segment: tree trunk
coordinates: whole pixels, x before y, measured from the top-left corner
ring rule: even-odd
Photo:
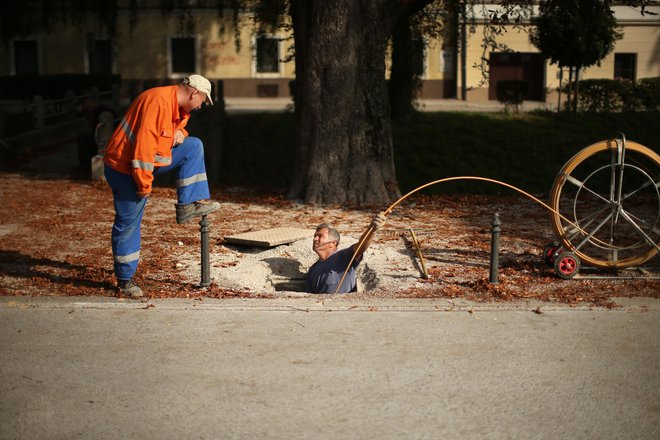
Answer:
[[[579,95],[580,70],[580,66],[576,66],[575,69],[575,83],[574,102],[574,106],[573,111],[576,112],[578,111]]]
[[[558,104],[557,111],[561,113],[561,104],[562,90],[563,76],[564,70],[563,66],[559,66],[559,77],[558,98]]]
[[[567,97],[566,110],[567,112],[571,112],[573,107],[572,108],[573,90],[573,74],[574,70],[573,66],[569,66],[569,80],[568,84]]]
[[[415,110],[413,102],[416,96],[417,88],[416,72],[414,70],[416,54],[413,54],[412,36],[409,16],[404,16],[395,26],[392,36],[392,60],[390,81],[388,85],[391,108],[391,116],[394,121],[402,122],[410,119]]]
[[[411,2],[361,0],[292,0],[290,4],[296,51],[296,172],[288,197],[302,199],[309,203],[361,206],[382,206],[399,197],[400,193],[395,176],[389,105],[385,77],[385,53],[387,41],[396,21],[413,7],[419,8],[431,0]]]

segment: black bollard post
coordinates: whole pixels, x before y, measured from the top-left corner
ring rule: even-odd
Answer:
[[[500,222],[498,213],[495,213],[492,223],[491,255],[490,262],[490,283],[494,284],[498,283],[499,251],[499,244],[500,226]]]
[[[210,274],[209,241],[208,236],[209,226],[208,228],[209,223],[206,215],[202,215],[200,223],[201,243],[201,278],[200,287],[206,287],[210,286]]]

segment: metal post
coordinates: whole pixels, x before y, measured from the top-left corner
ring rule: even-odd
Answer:
[[[76,97],[74,92],[68,89],[65,93],[65,106],[66,118],[70,120],[74,120],[76,115],[75,113],[76,101]]]
[[[101,102],[101,98],[100,91],[98,87],[92,87],[91,92],[91,94],[93,98],[95,104],[99,104]]]
[[[492,223],[491,255],[490,262],[490,277],[489,281],[493,284],[498,284],[499,250],[499,245],[500,225],[500,221],[498,213],[495,213]]]
[[[33,99],[33,117],[34,129],[40,129],[44,128],[45,122],[45,105],[43,97],[39,95],[35,95]]]
[[[467,56],[466,52],[467,48],[467,38],[466,34],[467,30],[467,14],[466,5],[464,1],[461,7],[461,47],[460,52],[461,58],[460,62],[461,66],[461,100],[466,101],[467,99],[467,67],[466,69]]]
[[[112,93],[111,106],[115,111],[119,113],[120,112],[121,104],[120,106],[121,97],[120,95],[121,91],[118,85],[116,84],[112,84]]]
[[[560,67],[559,72],[559,78],[558,97],[558,104],[557,111],[561,113],[561,98],[562,92],[563,72],[563,67]]]
[[[209,242],[208,236],[209,226],[208,228],[209,223],[207,219],[207,215],[203,215],[200,222],[201,244],[201,278],[200,287],[206,287],[210,286]]]

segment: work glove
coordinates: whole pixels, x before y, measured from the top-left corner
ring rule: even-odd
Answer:
[[[386,216],[381,212],[373,217],[371,224],[372,228],[373,227],[374,231],[377,231],[381,229],[385,224],[386,220]]]

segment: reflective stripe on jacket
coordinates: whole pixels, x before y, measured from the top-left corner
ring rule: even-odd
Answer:
[[[154,168],[171,164],[172,156],[171,151],[173,144],[175,131],[180,130],[187,136],[188,132],[184,129],[189,119],[190,115],[180,110],[177,99],[177,85],[149,89],[138,96],[131,104],[109,141],[105,151],[104,163],[119,172],[132,175],[136,183],[139,194],[145,195],[151,192]]]

